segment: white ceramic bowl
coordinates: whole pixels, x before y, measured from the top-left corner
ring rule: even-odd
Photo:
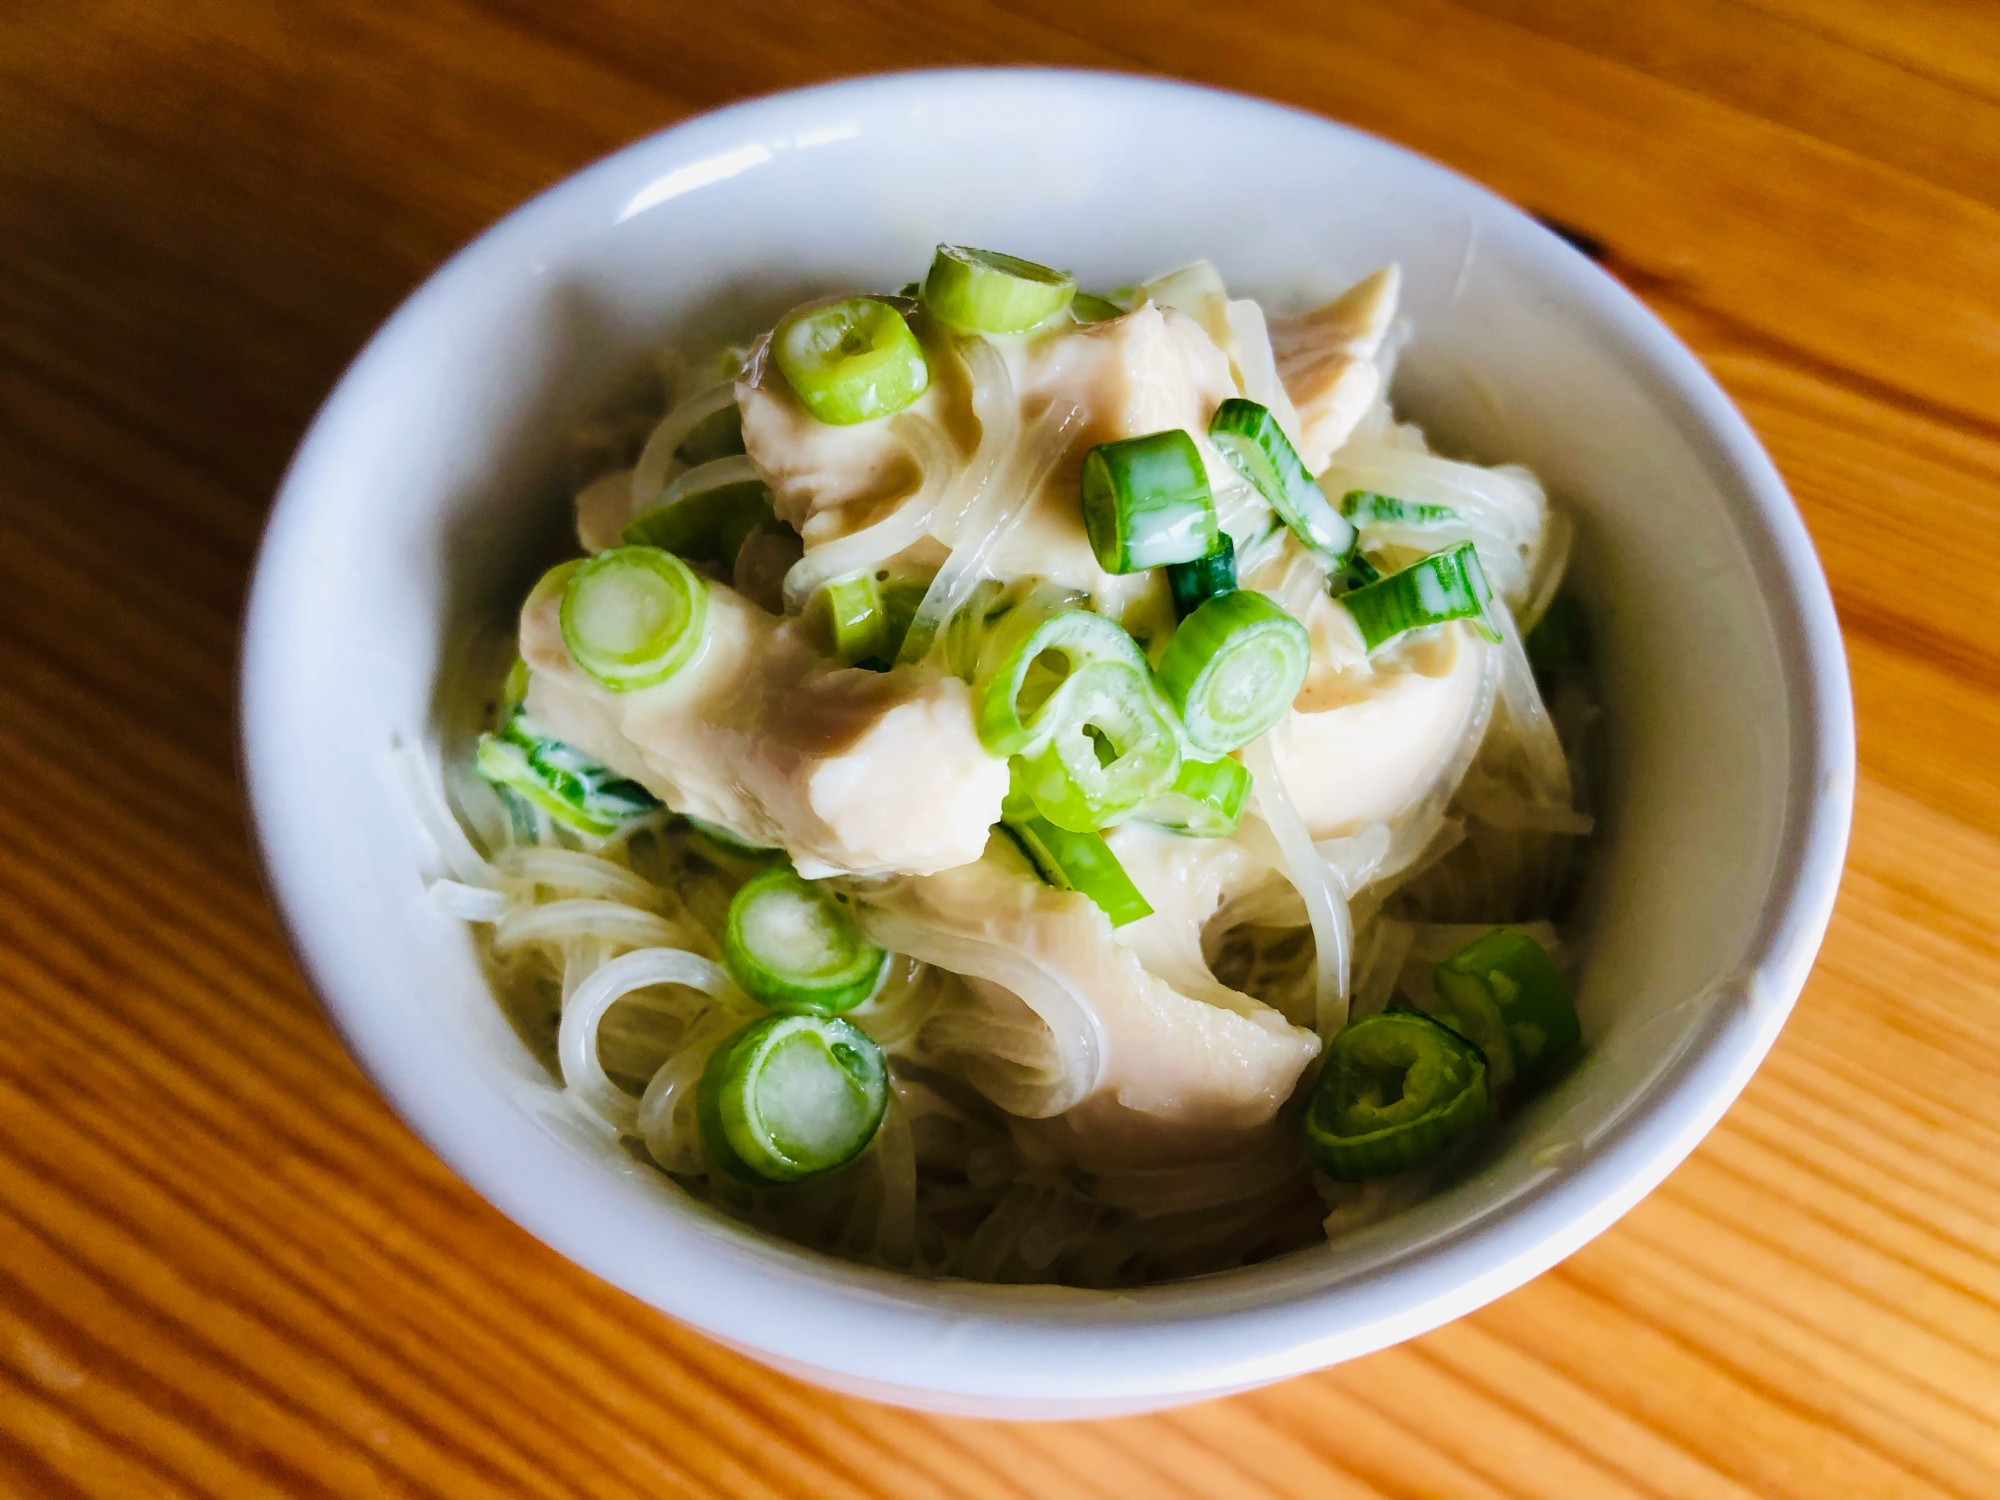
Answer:
[[[351,1049],[402,1115],[478,1192],[555,1249],[662,1310],[772,1365],[848,1391],[941,1411],[1068,1417],[1138,1410],[1252,1387],[1411,1337],[1508,1291],[1577,1248],[1654,1187],[1719,1118],[1771,1044],[1806,976],[1834,900],[1851,807],[1854,745],[1844,660],[1827,589],[1798,514],[1747,426],[1690,354],[1613,279],[1528,218],[1460,177],[1377,139],[1268,103],[1165,82],[1074,72],[982,71],[865,79],[746,103],[682,124],[578,174],[500,223],[440,270],[375,336],[321,412],[287,476],[266,536],[246,625],[242,709],[248,782],[269,877],[302,960]],[[937,240],[992,245],[1077,269],[1086,285],[1120,284],[1205,254],[1240,288],[1282,308],[1328,294],[1390,258],[1402,262],[1415,338],[1396,381],[1399,404],[1451,448],[1531,465],[1580,518],[1576,579],[1597,624],[1611,779],[1588,897],[1580,1002],[1591,1050],[1575,1072],[1513,1122],[1491,1164],[1389,1223],[1243,1271],[1120,1295],[925,1282],[837,1262],[760,1236],[690,1203],[663,1177],[572,1125],[482,982],[465,929],[433,912],[420,883],[427,852],[390,763],[390,744],[431,734],[442,664],[469,623],[506,619],[567,525],[558,443],[668,340],[748,333],[808,292],[892,286],[920,272]]]

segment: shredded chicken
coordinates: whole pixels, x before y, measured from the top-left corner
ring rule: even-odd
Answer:
[[[1300,421],[1300,454],[1310,472],[1318,474],[1347,439],[1381,390],[1382,378],[1376,360],[1394,318],[1400,292],[1400,269],[1394,263],[1371,274],[1331,303],[1295,317],[1270,321],[1269,331],[1278,369]]]

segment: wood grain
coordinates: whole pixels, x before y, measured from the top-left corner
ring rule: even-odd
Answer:
[[[19,0],[0,10],[0,1251],[0,1492],[7,1495],[1024,1497],[1995,1497],[2000,1482],[2000,646],[2000,12],[1969,0],[1427,0],[1215,6],[1188,0],[842,0],[697,6],[644,0],[176,0]],[[1412,1344],[1252,1395],[1148,1419],[1027,1427],[931,1419],[828,1395],[762,1371],[594,1282],[498,1218],[407,1133],[348,1062],[293,970],[258,884],[233,775],[231,677],[242,588],[270,492],[312,409],[375,324],[441,257],[509,206],[626,140],[726,99],[886,65],[1049,61],[1158,71],[1269,94],[1404,140],[1583,234],[1706,358],[1768,443],[1820,545],[1848,637],[1864,759],[1852,859],[1822,960],[1773,1058],[1702,1150],[1614,1230],[1521,1292]]]

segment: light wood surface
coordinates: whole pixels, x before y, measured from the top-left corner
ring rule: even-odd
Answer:
[[[1301,0],[1225,5],[1189,0],[822,0],[800,5],[601,0],[10,0],[0,30],[0,1494],[179,1496],[1414,1497],[2000,1497],[2000,409],[2000,6],[1948,0]],[[267,501],[305,421],[371,329],[449,251],[513,204],[630,138],[742,95],[890,65],[1039,61],[1164,71],[1293,101],[1410,144],[1588,237],[1714,369],[1772,449],[1819,544],[1847,633],[1861,723],[1862,770],[1851,864],[1821,962],[1776,1052],[1712,1139],[1618,1227],[1525,1290],[1412,1344],[1255,1394],[1147,1419],[1025,1427],[926,1418],[829,1395],[765,1372],[602,1286],[499,1218],[398,1124],[342,1052],[287,955],[249,855],[232,754],[232,671],[244,582]]]

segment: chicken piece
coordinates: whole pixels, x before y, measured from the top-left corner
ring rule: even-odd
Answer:
[[[802,875],[932,873],[980,857],[1008,786],[1007,765],[984,751],[975,730],[969,692],[958,679],[908,671],[880,674],[840,666],[819,654],[797,623],[781,621],[722,584],[710,583],[706,641],[696,657],[662,685],[618,694],[604,688],[576,667],[561,637],[558,593],[538,590],[522,611],[519,648],[530,670],[527,708],[551,733],[646,786],[674,810],[714,823],[750,843],[785,848]]]
[[[1392,665],[1365,663],[1347,670],[1314,668],[1272,744],[1280,776],[1314,840],[1348,836],[1370,822],[1393,822],[1435,784],[1466,737],[1482,701],[1488,647],[1463,623],[1450,625],[1403,650]]]
[[[985,859],[923,879],[907,881],[865,898],[860,915],[875,941],[967,977],[967,992],[987,1013],[957,1022],[969,1042],[957,1058],[972,1083],[1010,1113],[1040,1120],[1063,1114],[1073,1140],[1102,1159],[1135,1160],[1228,1144],[1271,1119],[1320,1045],[1313,1034],[1290,1025],[1277,1012],[1208,978],[1197,999],[1150,969],[1141,957],[1149,944],[1119,942],[1103,913],[1085,896],[1044,885],[1011,848],[997,843]],[[1018,1036],[1026,1011],[1039,1018],[1049,1035],[1037,1054],[1012,1045],[987,1046],[987,1035]]]
[[[957,533],[967,483],[946,495],[945,474],[926,474],[927,464],[1007,476],[1040,475],[1029,494],[998,493],[982,517],[997,534],[985,566],[993,577],[1039,576],[1089,594],[1105,612],[1120,616],[1135,599],[1162,591],[1152,573],[1115,577],[1098,568],[1082,524],[1079,496],[1082,458],[1096,444],[1178,426],[1192,434],[1217,478],[1227,472],[1206,441],[1206,425],[1216,405],[1236,393],[1227,358],[1192,318],[1150,304],[1122,318],[1029,336],[989,340],[1004,374],[980,400],[1005,402],[1008,420],[999,429],[1018,433],[1011,451],[988,451],[962,360],[919,320],[934,378],[923,396],[897,416],[840,428],[816,421],[799,404],[771,359],[754,352],[737,385],[747,454],[773,493],[775,509],[805,538],[807,555],[886,517],[915,496],[927,476],[940,484],[936,507],[899,542],[925,551],[933,566],[942,551],[971,540]],[[1019,452],[1044,413],[1073,408],[1078,415],[1058,453]]]
[[[808,549],[862,528],[914,493],[924,478],[925,450],[911,439],[927,426],[951,462],[962,461],[977,438],[964,380],[934,329],[927,329],[926,354],[933,376],[924,393],[896,416],[846,425],[830,424],[815,418],[797,398],[769,352],[769,335],[756,341],[735,383],[746,453],[770,491],[775,512],[802,535]]]
[[[1382,376],[1375,362],[1395,314],[1400,292],[1400,268],[1393,263],[1371,274],[1331,303],[1295,317],[1271,321],[1269,331],[1279,373],[1296,410],[1300,426],[1300,455],[1310,473],[1318,474],[1352,432],[1382,389]]]

